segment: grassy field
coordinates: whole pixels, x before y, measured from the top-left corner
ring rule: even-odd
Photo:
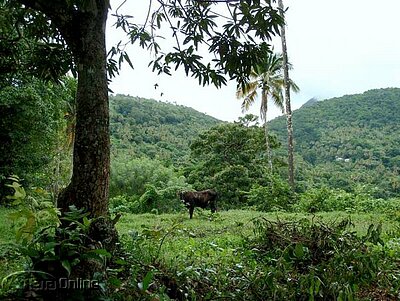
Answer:
[[[120,234],[126,234],[133,229],[141,229],[143,226],[148,227],[166,227],[174,223],[182,223],[185,227],[194,231],[199,231],[207,235],[226,233],[228,229],[234,229],[234,233],[237,233],[237,226],[240,224],[239,231],[251,231],[252,227],[252,221],[257,218],[263,217],[268,219],[275,220],[279,219],[284,220],[297,220],[305,218],[315,220],[332,221],[350,217],[354,223],[355,229],[360,235],[364,234],[371,223],[382,223],[385,232],[389,232],[395,229],[399,224],[397,221],[393,221],[386,214],[366,214],[339,212],[327,212],[312,214],[279,212],[267,213],[257,211],[243,210],[236,210],[222,211],[212,216],[207,210],[196,209],[193,219],[189,219],[187,212],[157,215],[151,214],[124,214],[117,226]]]
[[[237,298],[221,293],[230,289],[229,285],[232,281],[232,289],[251,290],[251,287],[243,287],[242,283],[251,283],[259,279],[251,280],[252,274],[262,275],[266,268],[271,269],[270,264],[265,263],[260,264],[260,258],[254,255],[251,244],[252,239],[257,235],[254,233],[255,221],[262,219],[294,224],[303,220],[307,220],[312,224],[324,223],[324,225],[337,224],[340,220],[351,219],[352,225],[348,230],[355,233],[359,237],[365,236],[371,224],[382,225],[382,237],[387,246],[392,246],[389,260],[400,255],[399,230],[399,222],[383,214],[362,214],[338,212],[311,214],[299,214],[279,212],[269,213],[247,210],[233,210],[220,212],[212,215],[207,211],[196,209],[193,219],[189,219],[187,212],[157,215],[153,214],[124,214],[117,225],[122,243],[133,261],[137,263],[131,270],[131,286],[136,287],[146,276],[151,271],[153,290],[160,291],[162,285],[180,287],[181,291],[192,292],[190,296],[202,295],[201,300],[207,300],[207,291],[212,291],[211,300],[217,296],[223,298]],[[0,209],[0,279],[12,272],[23,268],[23,261],[7,257],[7,251],[14,241],[16,226],[11,223],[8,215],[13,211],[5,209]],[[392,275],[387,276],[394,279],[400,275]],[[385,288],[385,294],[389,292],[392,288]],[[375,300],[368,297],[361,300]],[[297,274],[299,279],[304,276]]]
[[[254,236],[254,221],[263,218],[273,221],[292,222],[305,219],[316,224],[323,223],[327,225],[338,224],[341,220],[350,219],[354,224],[348,228],[350,232],[355,232],[358,237],[366,236],[371,223],[377,225],[382,224],[382,237],[386,244],[394,246],[392,253],[393,258],[400,254],[400,250],[398,241],[399,223],[382,214],[363,214],[336,212],[312,214],[276,213],[265,213],[247,210],[233,210],[221,212],[215,215],[211,215],[206,211],[195,211],[194,219],[190,220],[187,213],[156,215],[151,214],[133,215],[125,214],[117,226],[125,245],[131,252],[138,262],[146,262],[150,265],[157,266],[159,274],[168,274],[187,291],[196,290],[191,297],[200,295],[207,300],[207,294],[201,291],[202,285],[215,292],[212,298],[227,298],[238,299],[237,294],[230,297],[219,292],[243,289],[243,285],[237,283],[249,283],[259,281],[251,278],[253,274],[262,275],[269,267],[260,265],[260,259],[255,257],[249,244]],[[393,300],[389,292],[393,289],[382,283],[384,300]],[[374,300],[375,291],[367,289],[366,298],[357,298],[361,300]],[[309,276],[296,274],[298,279]],[[293,266],[286,273],[296,275],[291,270]],[[136,275],[138,281],[144,276]],[[382,266],[382,270],[391,269]],[[233,283],[231,288],[227,283]],[[342,286],[347,287],[345,282]],[[245,279],[238,280],[241,277]]]
[[[163,243],[168,245],[163,248],[165,254],[170,250],[173,254],[176,249],[181,251],[187,249],[187,245],[196,246],[202,246],[219,242],[227,243],[233,246],[244,237],[252,236],[254,227],[253,221],[259,218],[264,218],[273,221],[279,220],[286,221],[294,221],[303,219],[307,219],[316,222],[326,222],[328,223],[350,218],[354,225],[353,229],[357,234],[361,236],[366,234],[368,229],[371,224],[379,225],[381,222],[383,230],[383,238],[388,241],[398,229],[399,223],[392,220],[383,214],[363,214],[339,212],[335,212],[311,214],[300,214],[279,212],[273,213],[265,213],[257,211],[243,210],[233,210],[220,212],[214,215],[202,210],[197,210],[193,219],[188,219],[188,214],[184,213],[156,215],[152,214],[125,214],[121,219],[117,225],[120,234],[124,237],[128,236],[133,233],[139,234],[145,231],[153,230],[155,235],[157,233],[167,235]]]

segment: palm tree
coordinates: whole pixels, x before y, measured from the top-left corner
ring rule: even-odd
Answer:
[[[284,87],[283,66],[283,59],[282,55],[273,53],[268,55],[267,55],[262,64],[253,67],[250,77],[252,80],[244,86],[237,89],[236,94],[237,98],[243,98],[242,109],[243,112],[248,111],[250,107],[254,103],[257,98],[259,89],[261,92],[261,100],[260,115],[261,119],[264,123],[264,127],[266,142],[266,146],[268,162],[270,168],[272,171],[272,159],[268,136],[267,116],[268,108],[268,101],[272,100],[276,106],[284,112],[284,100],[282,92]],[[298,86],[293,82],[289,82],[293,91],[299,91]]]

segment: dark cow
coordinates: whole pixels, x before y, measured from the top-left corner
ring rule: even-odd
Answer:
[[[216,208],[216,203],[217,193],[213,190],[206,190],[202,191],[191,191],[181,192],[179,193],[180,199],[185,205],[189,210],[190,218],[191,220],[193,215],[194,209],[196,207],[204,208],[208,207],[210,208],[212,213],[216,212],[217,206]]]

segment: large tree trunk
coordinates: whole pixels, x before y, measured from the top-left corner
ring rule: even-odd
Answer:
[[[282,53],[283,55],[284,80],[285,92],[285,102],[287,122],[288,142],[288,179],[290,187],[294,190],[295,186],[294,173],[294,148],[293,135],[292,114],[290,96],[290,92],[289,71],[287,49],[285,31],[285,25],[282,25],[281,30]],[[279,7],[281,11],[282,17],[283,15],[284,8],[282,0],[278,0]]]
[[[109,121],[108,94],[106,70],[106,57],[105,30],[109,4],[108,0],[81,1],[76,5],[69,1],[61,0],[19,0],[19,2],[31,8],[43,12],[54,23],[67,43],[72,53],[77,66],[78,78],[78,85],[76,101],[76,128],[73,159],[73,174],[70,184],[58,198],[58,205],[64,212],[71,205],[88,210],[93,218],[108,215],[108,202],[110,159]]]
[[[76,99],[76,121],[73,160],[73,172],[70,184],[60,195],[58,199],[58,205],[65,213],[71,205],[87,210],[93,219],[88,232],[91,244],[96,248],[101,247],[112,253],[117,248],[118,236],[114,226],[115,222],[110,220],[108,210],[110,159],[109,117],[108,94],[106,67],[106,55],[105,32],[109,4],[107,0],[80,1],[78,7],[65,0],[19,0],[24,4],[45,14],[58,29],[68,45],[73,55],[78,74],[78,85]],[[80,262],[79,269],[72,272],[71,276],[89,279],[96,272],[104,272],[106,267],[102,264],[95,264],[89,260]]]
[[[71,2],[63,0],[18,0],[22,3],[45,14],[58,29],[68,45],[72,53],[77,67],[78,77],[78,85],[76,99],[76,121],[73,160],[73,172],[70,184],[60,195],[58,199],[58,206],[63,212],[67,211],[71,205],[87,210],[93,219],[90,225],[83,248],[103,248],[112,253],[118,250],[118,235],[115,229],[115,223],[118,219],[111,221],[109,217],[108,206],[110,160],[109,115],[107,77],[106,70],[106,57],[105,30],[109,4],[108,0],[76,1]],[[69,276],[70,278],[93,279],[95,273],[105,274],[107,262],[81,257],[78,265],[74,266]],[[57,278],[68,276],[59,261],[54,261],[41,271],[52,273]],[[68,299],[70,293],[74,295],[75,291],[62,290],[53,292],[55,300]],[[88,290],[83,292],[89,301],[97,292]],[[65,232],[57,231],[61,242],[65,238]],[[61,252],[55,256],[65,256],[59,247],[55,252]],[[62,226],[68,226],[68,222],[64,221]]]
[[[65,31],[66,39],[72,47],[78,70],[78,84],[76,100],[76,122],[73,161],[73,173],[70,185],[59,197],[58,205],[64,212],[71,205],[89,210],[92,217],[104,216],[108,214],[108,202],[110,159],[109,114],[106,68],[105,24],[107,15],[107,6],[99,4],[96,9],[88,13],[82,13],[78,21],[80,26],[71,32],[68,27]]]

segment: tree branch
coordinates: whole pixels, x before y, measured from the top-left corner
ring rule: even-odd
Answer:
[[[70,7],[68,7],[67,2],[62,0],[54,0],[50,1],[46,0],[18,0],[16,1],[30,8],[41,12],[48,16],[52,20],[55,22],[58,20],[62,21],[61,20],[72,19],[72,11]]]

